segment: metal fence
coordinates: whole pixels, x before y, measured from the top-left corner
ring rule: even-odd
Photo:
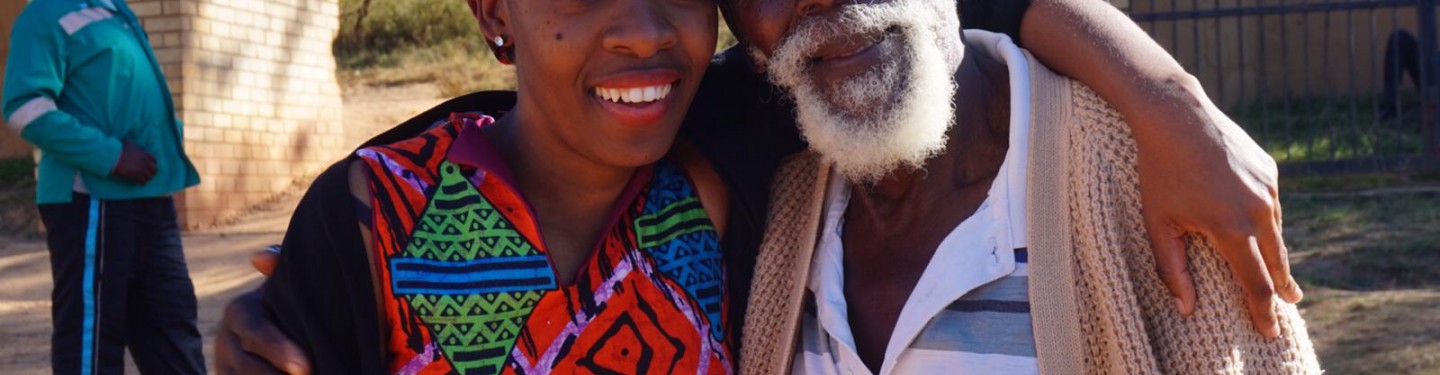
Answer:
[[[1288,174],[1440,170],[1440,66],[1436,51],[1436,0],[1131,0],[1129,15],[1200,79],[1210,97],[1271,153]]]

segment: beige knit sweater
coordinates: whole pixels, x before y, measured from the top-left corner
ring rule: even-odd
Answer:
[[[1189,240],[1190,265],[1199,295],[1195,315],[1185,319],[1175,311],[1174,302],[1157,275],[1141,217],[1134,139],[1119,115],[1088,88],[1049,71],[1031,58],[1032,117],[1029,177],[1029,287],[1041,374],[1309,374],[1321,372],[1303,321],[1294,305],[1281,303],[1277,309],[1281,332],[1278,339],[1264,339],[1252,329],[1242,292],[1221,257],[1204,239]],[[774,186],[767,233],[760,252],[744,329],[740,374],[788,374],[796,347],[808,266],[817,241],[830,168],[815,153],[796,156],[781,168]]]

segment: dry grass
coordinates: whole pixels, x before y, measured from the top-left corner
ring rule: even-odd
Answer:
[[[336,49],[340,68],[337,74],[343,87],[349,91],[360,86],[389,87],[416,84],[435,84],[441,98],[449,98],[484,90],[515,90],[515,69],[498,63],[477,35],[420,43],[401,43],[393,48],[356,49],[352,47]],[[720,26],[717,51],[733,46],[737,42],[727,26],[722,22]],[[376,18],[393,17],[397,13],[388,12],[371,15],[371,22],[378,22]],[[461,12],[459,17],[469,17]],[[342,41],[346,31],[342,29]]]
[[[375,87],[388,87],[424,83],[434,83],[443,99],[483,90],[511,90],[515,88],[514,68],[498,63],[487,50],[459,47],[434,47],[394,53],[396,62],[392,64],[340,70],[337,74],[343,87],[348,91],[361,85]]]
[[[1362,196],[1310,196],[1294,194],[1284,199],[1286,220],[1285,229],[1295,275],[1308,294],[1301,307],[1325,369],[1334,374],[1440,374],[1440,228],[1440,193],[1431,192]]]

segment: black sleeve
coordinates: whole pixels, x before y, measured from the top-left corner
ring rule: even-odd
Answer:
[[[962,27],[968,29],[979,29],[1006,34],[1012,38],[1018,44],[1020,40],[1020,29],[1024,14],[1031,4],[1031,0],[958,0],[959,10],[962,22]]]
[[[729,188],[731,197],[727,230],[721,245],[725,252],[730,317],[743,316],[747,306],[749,289],[768,210],[770,184],[776,169],[785,158],[806,148],[793,121],[792,108],[779,90],[768,83],[762,74],[754,72],[743,50],[737,47],[721,53],[710,66],[689,112],[681,133],[705,155]],[[730,326],[731,343],[739,343],[744,319],[733,319]]]
[[[436,122],[449,119],[451,114],[455,113],[478,112],[492,115],[497,119],[514,107],[517,99],[516,93],[512,91],[480,91],[450,99],[401,123],[361,144],[358,148],[396,143],[419,135],[430,129]]]
[[[358,218],[348,186],[348,164],[355,158],[349,158],[326,169],[312,184],[293,215],[284,240],[279,265],[263,286],[263,304],[276,325],[305,351],[315,374],[381,374],[386,367],[382,354],[376,303],[369,264],[358,224]]]

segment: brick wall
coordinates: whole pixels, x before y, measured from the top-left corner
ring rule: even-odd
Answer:
[[[141,18],[170,85],[185,128],[185,145],[202,178],[202,184],[178,196],[182,223],[186,228],[199,228],[223,222],[302,183],[347,152],[340,123],[341,97],[335,78],[331,44],[338,27],[338,0],[130,0],[129,4]]]
[[[5,63],[8,58],[10,32],[13,22],[25,5],[25,1],[4,1],[0,6],[0,77],[3,77],[5,70]],[[0,159],[25,156],[31,154],[33,149],[14,132],[6,130],[0,130]],[[0,126],[4,125],[4,119],[0,119]]]

